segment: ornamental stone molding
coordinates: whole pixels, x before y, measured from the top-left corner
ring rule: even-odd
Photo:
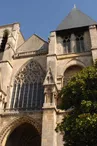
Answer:
[[[41,120],[37,121],[31,117],[29,116],[22,116],[20,117],[16,117],[12,120],[10,121],[12,122],[8,122],[8,124],[1,130],[0,135],[0,146],[2,146],[3,141],[5,138],[5,136],[7,140],[8,137],[14,130],[16,128],[22,124],[24,123],[28,123],[35,127],[39,134],[41,135],[41,125],[40,121]]]
[[[81,61],[77,59],[72,59],[68,62],[67,63],[65,66],[63,74],[66,70],[66,69],[70,67],[70,66],[74,66],[75,65],[79,66],[83,68],[87,66]]]

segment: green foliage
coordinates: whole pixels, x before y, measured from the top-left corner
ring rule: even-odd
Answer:
[[[64,146],[97,146],[97,63],[94,65],[96,66],[88,67],[84,69],[73,77],[68,83],[61,91],[60,94],[61,99],[62,97],[62,102],[61,109],[67,109],[73,107],[73,110],[64,116],[62,123],[58,124],[56,130],[57,132],[60,131],[62,132],[64,136],[63,139],[65,142]]]
[[[97,92],[97,84],[96,86],[97,80],[97,68],[94,66],[90,67],[88,67],[84,69],[81,71],[71,79],[67,85],[68,86],[65,86],[62,90],[60,94],[62,99],[62,103],[61,108],[64,109],[64,108],[67,109],[71,107],[71,106],[75,106],[73,107],[79,106],[81,101],[84,100],[86,100],[97,101],[97,96],[96,98]]]

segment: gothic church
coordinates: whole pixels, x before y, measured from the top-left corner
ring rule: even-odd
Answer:
[[[59,146],[63,146],[62,134],[54,132],[57,124],[57,123],[61,122],[62,118],[66,111],[58,109],[60,102],[60,97],[58,97],[58,92],[66,85],[68,81],[72,76],[83,68],[92,65],[97,57],[97,22],[93,20],[82,12],[74,7],[68,15],[55,30],[50,32],[50,36],[48,42],[42,39],[41,37],[34,34],[27,40],[25,40],[20,30],[20,24],[16,23],[8,25],[0,26],[0,89],[0,146]]]

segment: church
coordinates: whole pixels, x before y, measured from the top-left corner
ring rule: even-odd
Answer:
[[[57,124],[61,122],[63,117],[67,112],[64,110],[60,110],[59,107],[61,100],[58,93],[59,93],[63,86],[65,86],[72,76],[84,68],[93,64],[97,58],[97,22],[85,14],[75,7],[74,7],[64,20],[60,23],[58,27],[51,31],[47,42],[39,36],[34,34],[27,40],[25,40],[21,32],[19,23],[15,23],[7,25],[0,26],[0,146],[63,146],[62,133],[56,133],[55,129]]]

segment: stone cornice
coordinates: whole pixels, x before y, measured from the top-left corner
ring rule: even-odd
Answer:
[[[67,54],[57,55],[57,60],[65,59],[70,58],[78,57],[87,56],[91,56],[92,54],[92,52],[91,51],[87,51],[87,52],[78,53],[74,54]]]
[[[47,53],[39,53],[32,51],[28,52],[16,53],[13,57],[13,59],[23,58],[36,56],[47,55]]]
[[[22,112],[16,111],[12,111],[10,110],[6,111],[5,109],[5,113],[3,110],[0,114],[1,117],[10,116],[20,116],[21,115],[22,116],[26,114],[27,115],[41,114],[42,114],[42,110],[40,110],[32,111],[34,110],[30,111],[20,111]]]
[[[65,115],[67,112],[68,114],[68,112],[64,110],[58,109],[54,106],[50,106],[52,107],[43,107],[43,110],[46,111],[51,110],[55,110],[56,114],[60,115],[58,114],[62,115]]]
[[[97,50],[97,47],[93,48],[95,47],[92,47],[91,50]]]
[[[64,59],[77,57],[86,56],[90,56],[92,54],[91,51],[84,52],[80,53],[66,54],[56,55],[58,54],[52,54],[42,53],[38,53],[34,51],[29,51],[31,52],[26,52],[16,53],[13,57],[14,59],[23,58],[35,56],[47,55],[47,57],[56,57],[57,61],[58,60]],[[97,48],[91,48],[91,50],[93,50],[97,49]]]

